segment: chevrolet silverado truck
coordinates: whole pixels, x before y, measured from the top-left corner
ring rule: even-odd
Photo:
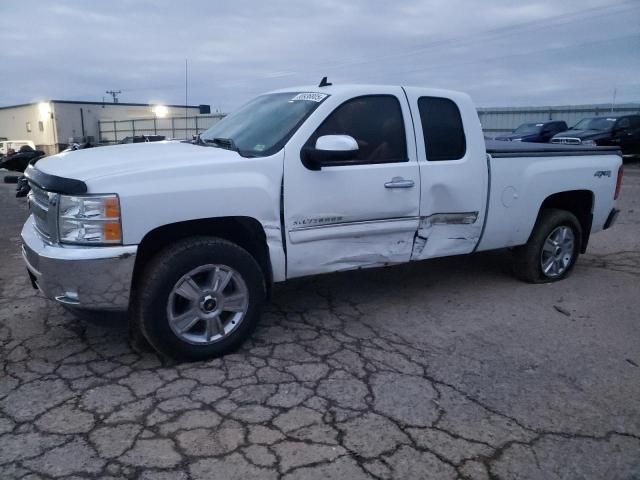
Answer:
[[[335,85],[324,83],[317,87],[290,88],[261,95],[189,142],[162,142],[114,146],[59,154],[44,159],[26,171],[32,190],[28,198],[32,213],[22,230],[23,254],[33,286],[68,309],[127,311],[132,326],[160,353],[181,360],[197,360],[225,354],[241,345],[255,327],[273,284],[297,277],[362,268],[376,267],[497,249],[511,249],[516,276],[529,282],[553,282],[568,276],[593,233],[609,228],[616,219],[615,203],[622,180],[621,156],[615,148],[497,142],[486,145],[475,108],[466,94],[418,87]]]

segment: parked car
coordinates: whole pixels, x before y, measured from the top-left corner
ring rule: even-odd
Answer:
[[[19,198],[27,196],[31,189],[30,185],[29,185],[27,177],[24,174],[16,178],[16,192],[15,196]],[[29,165],[35,165],[40,159],[45,158],[44,156],[37,156],[29,161]]]
[[[273,283],[308,275],[388,265],[508,247],[513,248],[515,275],[529,282],[554,282],[569,275],[591,234],[610,227],[617,217],[616,203],[622,176],[620,152],[613,148],[494,142],[486,145],[475,107],[467,94],[425,88],[390,86],[324,86],[317,87],[281,90],[262,95],[208,129],[194,142],[171,142],[90,149],[48,157],[27,169],[32,213],[22,229],[23,255],[32,281],[45,295],[70,309],[129,311],[133,332],[140,332],[160,353],[182,360],[203,359],[231,352],[247,339],[256,325]]]
[[[24,172],[31,160],[44,156],[45,152],[33,149],[30,145],[23,145],[17,152],[3,157],[0,161],[0,168],[18,172]]]
[[[2,140],[0,143],[0,156],[6,156],[9,152],[11,150],[18,152],[22,146],[29,146],[30,148],[35,150],[35,145],[33,141],[29,140]]]
[[[87,142],[75,142],[68,145],[61,153],[64,152],[75,151],[90,148],[94,148],[95,146],[89,141],[85,141]]]
[[[495,137],[495,140],[504,141],[517,141],[539,143],[548,143],[553,136],[568,129],[566,122],[562,121],[551,121],[544,123],[525,123],[516,128],[511,134],[502,135]]]
[[[120,144],[141,143],[153,142],[162,141],[166,139],[166,137],[162,135],[139,135],[137,136],[128,136],[124,138],[119,142]]]
[[[551,143],[558,144],[597,146],[615,146],[620,149],[624,157],[640,156],[640,114],[632,115],[584,118],[569,130],[557,135],[552,139]]]

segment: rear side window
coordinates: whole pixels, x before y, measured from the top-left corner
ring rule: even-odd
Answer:
[[[432,161],[455,160],[460,159],[466,154],[466,141],[460,112],[456,104],[450,99],[435,97],[419,97],[418,106],[424,138],[427,160]]]
[[[625,117],[618,120],[616,127],[619,128],[630,128],[631,124],[630,118],[629,117]]]

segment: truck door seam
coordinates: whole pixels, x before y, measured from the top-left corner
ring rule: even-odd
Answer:
[[[487,190],[485,210],[483,219],[483,223],[479,237],[477,242],[474,248],[471,253],[475,253],[483,238],[488,219],[489,209],[490,205],[491,189],[491,164],[490,162],[491,158],[491,154],[486,154],[487,170],[488,174],[487,181]]]

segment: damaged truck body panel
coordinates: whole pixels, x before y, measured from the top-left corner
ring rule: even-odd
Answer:
[[[418,226],[420,186],[420,176],[410,110],[402,87],[360,87],[356,96],[348,89],[336,89],[316,110],[285,146],[284,197],[284,227],[287,232],[287,278],[341,270],[371,267],[406,262],[410,260],[414,236]],[[323,135],[353,134],[360,153],[354,159],[321,166],[321,171],[310,169],[303,156]],[[385,144],[384,139],[375,137],[386,128],[391,140]],[[377,109],[388,117],[373,118]]]
[[[411,260],[419,260],[450,255],[465,254],[473,251],[480,237],[485,217],[489,187],[489,180],[484,141],[474,107],[466,95],[454,92],[430,91],[414,87],[406,87],[405,91],[412,112],[421,180],[420,221]]]
[[[420,219],[419,226],[414,243],[411,259],[416,260],[446,256],[472,252],[478,243],[482,229],[482,222],[477,221],[479,212],[462,212],[460,213],[448,213],[434,214]]]

